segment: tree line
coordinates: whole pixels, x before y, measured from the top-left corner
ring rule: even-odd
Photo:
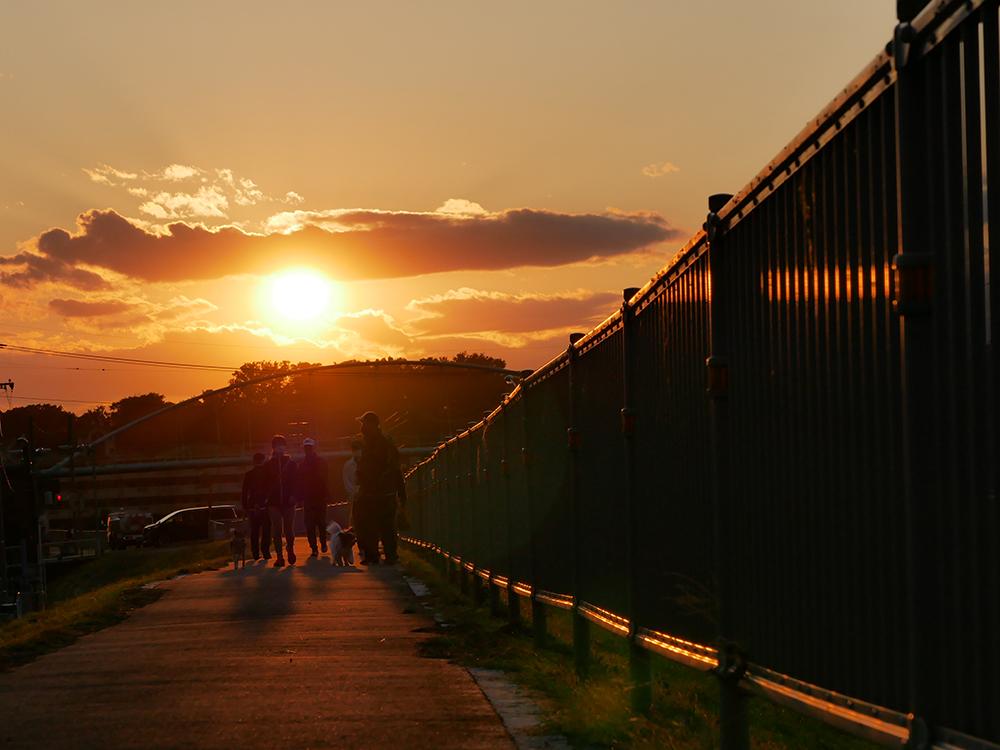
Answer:
[[[427,358],[414,365],[398,359],[346,362],[347,369],[295,375],[297,370],[319,366],[311,362],[253,361],[241,365],[229,378],[230,386],[270,375],[285,375],[269,381],[233,390],[218,397],[207,391],[204,399],[152,419],[104,444],[90,460],[191,457],[230,454],[261,449],[275,433],[286,434],[292,443],[309,435],[319,440],[322,449],[346,448],[358,429],[354,418],[368,409],[381,414],[386,429],[400,446],[429,445],[479,419],[485,410],[492,408],[511,387],[502,373],[437,367],[442,361],[505,368],[505,360],[480,353],[462,352],[450,358]],[[162,394],[151,392],[129,396],[76,415],[55,404],[41,403],[12,408],[0,414],[4,448],[12,449],[19,437],[29,437],[36,448],[54,460],[66,452],[68,444],[82,445],[171,403]]]

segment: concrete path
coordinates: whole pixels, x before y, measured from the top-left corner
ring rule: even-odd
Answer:
[[[123,623],[79,640],[76,644],[0,676],[0,748],[218,748],[228,750],[248,748],[513,748],[501,722],[467,671],[444,660],[419,657],[418,646],[432,622],[423,614],[408,613],[415,603],[398,571],[383,567],[369,571],[333,568],[328,557],[312,561],[301,549],[297,566],[278,570],[257,564],[235,574],[231,569],[187,577],[163,585],[168,591],[161,600],[137,611]]]

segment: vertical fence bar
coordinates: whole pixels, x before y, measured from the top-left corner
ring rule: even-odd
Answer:
[[[1000,618],[1000,597],[995,595],[1000,588],[1000,564],[995,551],[995,530],[1000,527],[1000,460],[995,459],[1000,449],[1000,402],[996,385],[1000,380],[1000,364],[997,360],[997,332],[1000,327],[1000,250],[1000,11],[996,2],[984,9],[982,26],[983,36],[983,131],[985,135],[986,201],[987,246],[985,259],[990,267],[984,275],[988,291],[985,307],[988,323],[986,334],[987,349],[985,375],[992,387],[986,398],[985,414],[990,424],[990,442],[983,448],[994,458],[983,469],[990,488],[989,501],[983,502],[981,547],[984,551],[982,568],[979,578],[987,624],[992,623],[991,631],[995,634]],[[1000,704],[1000,650],[995,643],[987,657],[985,670],[991,679],[991,688],[983,706]],[[991,723],[995,738],[1000,736],[1000,718],[995,711]]]
[[[500,417],[502,424],[502,450],[501,469],[503,489],[503,499],[505,511],[505,519],[507,527],[506,543],[507,577],[507,601],[508,619],[511,624],[519,624],[521,620],[520,599],[516,591],[516,579],[513,547],[514,531],[514,520],[511,501],[510,474],[510,442],[508,408],[506,399],[502,406]]]
[[[926,716],[932,704],[934,687],[927,673],[928,655],[934,652],[930,621],[933,611],[932,583],[934,576],[932,557],[933,523],[938,455],[935,448],[934,330],[931,288],[934,259],[927,244],[931,234],[930,218],[933,212],[925,182],[929,177],[925,156],[927,147],[924,122],[929,84],[925,61],[908,61],[913,30],[909,23],[911,9],[900,3],[893,47],[897,73],[896,96],[898,243],[892,266],[895,274],[894,305],[899,316],[903,450],[903,481],[906,512],[909,622],[907,647],[910,678],[910,704],[914,717],[911,730],[911,747],[924,749],[929,744]]]
[[[457,445],[456,441],[450,441],[446,443],[445,460],[445,476],[446,514],[448,521],[448,556],[449,576],[453,583],[460,583],[460,570],[457,564],[458,553],[457,544],[457,539],[459,532],[459,522],[456,495],[458,489],[454,466],[456,458]]]
[[[573,602],[572,611],[574,659],[577,676],[583,678],[588,674],[590,658],[590,624],[580,611],[580,593],[582,589],[582,553],[583,541],[581,529],[582,515],[580,498],[579,461],[579,451],[582,435],[578,425],[579,395],[578,352],[575,345],[585,334],[572,332],[569,337],[568,357],[569,423],[567,430],[567,446],[569,461],[569,500],[572,529],[572,588]]]
[[[458,492],[459,516],[462,520],[461,527],[460,570],[460,592],[468,597],[472,592],[469,585],[474,586],[474,579],[470,581],[470,574],[467,565],[471,557],[470,550],[474,540],[475,523],[470,523],[470,510],[474,510],[470,505],[471,488],[468,456],[463,454],[468,452],[467,435],[462,433],[456,441],[456,448],[458,452],[458,461],[456,469],[456,485]]]
[[[485,423],[484,431],[485,459],[483,465],[483,474],[486,486],[485,496],[486,500],[486,516],[488,528],[489,558],[488,562],[489,576],[488,582],[490,611],[493,616],[501,616],[500,589],[496,580],[500,557],[498,553],[497,530],[495,507],[499,505],[500,489],[502,482],[502,476],[491,470],[492,462],[492,457],[498,449],[495,442],[496,420]]]
[[[739,684],[747,666],[738,639],[733,589],[734,553],[733,532],[729,509],[732,498],[728,411],[729,369],[727,356],[729,341],[728,292],[723,228],[717,214],[732,196],[727,194],[717,194],[709,197],[709,212],[706,222],[709,244],[711,354],[706,363],[708,395],[710,402],[713,472],[713,500],[717,563],[717,600],[719,631],[719,664],[717,671],[720,687],[720,747],[724,750],[749,750],[749,736],[745,694]]]
[[[479,470],[482,460],[482,440],[478,430],[467,432],[467,438],[469,451],[468,464],[469,501],[473,516],[472,533],[473,546],[469,556],[472,563],[472,569],[469,573],[475,602],[480,607],[487,599],[487,588],[481,575],[486,557],[483,548],[483,517],[485,510],[481,495],[482,476]]]
[[[547,632],[546,611],[544,603],[538,599],[538,557],[537,548],[538,542],[537,523],[533,482],[533,458],[530,448],[529,438],[531,433],[530,402],[527,389],[523,389],[521,396],[523,403],[523,411],[522,428],[523,432],[522,451],[527,499],[529,535],[529,555],[530,561],[532,628],[536,647],[543,647],[547,641]]]
[[[651,653],[636,641],[640,618],[646,613],[639,599],[647,594],[640,580],[638,545],[641,533],[638,503],[635,436],[637,417],[634,401],[635,347],[632,339],[635,334],[635,313],[629,302],[640,290],[633,287],[623,289],[623,303],[621,308],[622,384],[621,430],[623,449],[623,502],[627,523],[625,539],[626,574],[626,616],[629,628],[630,703],[634,711],[644,714],[650,710],[652,701]]]

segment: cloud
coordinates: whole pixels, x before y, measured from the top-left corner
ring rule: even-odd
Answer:
[[[655,178],[661,177],[673,173],[679,172],[680,168],[671,162],[667,161],[666,162],[650,164],[642,168],[642,174],[648,177]]]
[[[160,321],[175,321],[207,314],[218,309],[215,304],[202,298],[193,299],[181,295],[171,299],[168,303],[159,306],[149,313],[150,318]]]
[[[283,196],[273,196],[267,193],[252,179],[237,174],[230,168],[205,169],[197,166],[174,163],[159,170],[149,171],[127,171],[105,164],[83,170],[94,183],[122,190],[129,195],[143,200],[138,206],[139,212],[157,221],[192,220],[228,220],[233,208],[243,209],[264,204],[276,207],[280,205],[299,205],[304,202],[303,196],[294,191],[287,191]],[[163,226],[153,225],[157,229]]]
[[[324,338],[338,350],[351,358],[372,358],[408,356],[419,350],[419,343],[398,325],[392,316],[381,310],[369,309],[340,316],[334,322],[332,329],[325,334]]]
[[[135,306],[121,300],[112,300],[90,301],[67,299],[52,299],[48,304],[50,309],[57,314],[69,318],[84,318],[105,316],[118,314],[134,308]]]
[[[187,218],[226,218],[229,205],[227,197],[216,186],[202,186],[194,193],[176,193],[160,192],[139,206],[139,211],[157,219],[168,220]]]
[[[165,180],[172,181],[182,181],[199,175],[202,171],[195,167],[175,163],[168,166],[160,173],[160,177]]]
[[[0,284],[16,288],[30,288],[40,283],[49,282],[62,283],[81,290],[90,291],[106,289],[110,287],[109,283],[100,275],[92,271],[77,267],[58,258],[33,252],[21,252],[11,256],[0,257],[0,267],[14,268],[14,271],[0,271]]]
[[[464,288],[438,295],[411,301],[406,308],[417,316],[408,324],[422,335],[433,336],[478,332],[524,333],[557,329],[575,328],[585,330],[611,313],[621,298],[617,293],[583,291],[560,295],[526,294],[517,295]]]
[[[482,216],[488,213],[480,204],[464,199],[449,198],[444,204],[436,209],[436,213],[440,214],[460,216]]]
[[[295,211],[275,215],[268,223],[270,234],[253,234],[233,226],[214,228],[178,222],[167,225],[162,232],[141,227],[112,210],[92,210],[80,215],[75,233],[59,228],[46,231],[34,241],[34,252],[0,259],[0,266],[27,262],[46,267],[45,276],[82,288],[101,277],[81,266],[107,269],[147,283],[214,279],[235,275],[272,273],[293,263],[316,268],[339,280],[394,278],[457,270],[497,270],[529,266],[546,267],[609,259],[652,249],[656,245],[681,235],[659,215],[649,213],[606,213],[568,214],[536,209],[519,209],[462,217],[449,214],[349,209],[317,212]],[[0,274],[0,284],[28,286],[33,279]]]
[[[127,172],[104,164],[92,169],[83,168],[83,171],[93,182],[110,186],[117,186],[138,178],[138,173]]]

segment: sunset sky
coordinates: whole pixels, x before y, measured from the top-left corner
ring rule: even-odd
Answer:
[[[618,305],[622,287],[642,285],[703,222],[707,194],[740,190],[892,36],[893,0],[821,0],[455,3],[451,2],[16,2],[4,0],[0,11],[0,342],[11,345],[233,367],[256,358],[329,363],[349,358],[442,355],[470,349],[500,355],[516,368],[537,367],[564,347],[568,331],[588,329]],[[151,369],[0,351],[0,380],[16,381],[16,405],[43,399],[77,410],[153,389],[174,400],[226,383],[226,372]]]

